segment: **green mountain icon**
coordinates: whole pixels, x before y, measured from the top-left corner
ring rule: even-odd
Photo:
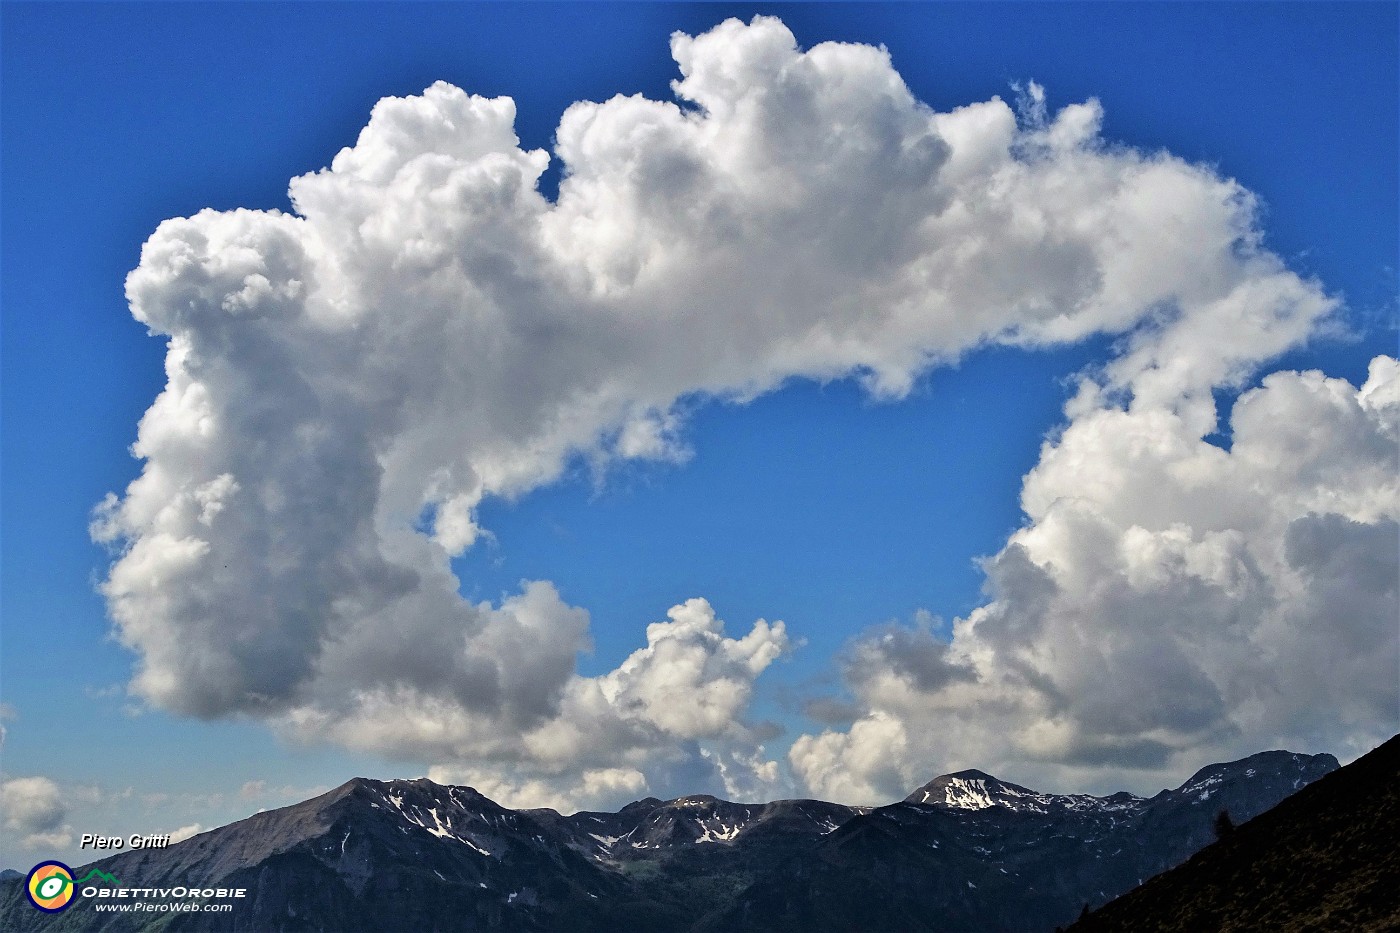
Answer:
[[[112,875],[95,868],[92,868],[88,874],[78,881],[74,882],[75,886],[79,886],[85,884],[92,879],[96,878],[110,885],[116,886],[120,886],[119,880]]]

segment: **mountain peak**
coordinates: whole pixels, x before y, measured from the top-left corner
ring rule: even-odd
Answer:
[[[975,769],[967,769],[937,777],[905,798],[906,802],[969,810],[978,810],[1000,805],[1013,805],[1019,801],[1039,799],[1042,795],[1027,788],[1003,781],[985,772]]]
[[[1210,799],[1220,785],[1229,782],[1243,781],[1252,783],[1285,781],[1294,790],[1339,768],[1339,761],[1332,754],[1311,755],[1278,750],[1257,753],[1236,761],[1211,764],[1200,769],[1177,789],[1176,794],[1197,795],[1201,802]]]

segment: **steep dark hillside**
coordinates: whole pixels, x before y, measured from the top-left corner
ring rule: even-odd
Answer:
[[[1074,933],[1166,931],[1291,931],[1400,930],[1400,743],[1398,736],[1349,765],[1326,776],[1256,818],[1238,827],[1176,868],[1161,875],[1072,925]]]

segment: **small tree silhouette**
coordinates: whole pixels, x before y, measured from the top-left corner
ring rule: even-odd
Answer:
[[[1216,838],[1221,839],[1231,834],[1235,830],[1235,825],[1229,813],[1228,809],[1221,809],[1216,815],[1213,821],[1213,828]]]

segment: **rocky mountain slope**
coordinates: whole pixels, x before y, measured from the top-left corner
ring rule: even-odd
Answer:
[[[1191,933],[1202,930],[1338,931],[1351,930],[1400,930],[1400,765],[1399,736],[1342,769],[1319,780],[1267,812],[1237,828],[1178,867],[1160,875],[1070,927],[1075,932]]]
[[[974,770],[940,776],[898,803],[878,808],[849,807],[810,799],[741,805],[705,795],[636,801],[616,813],[505,809],[469,788],[414,781],[353,780],[320,797],[212,830],[164,850],[130,851],[93,863],[128,887],[245,887],[250,895],[227,914],[97,914],[87,898],[60,915],[42,915],[27,905],[20,882],[0,883],[0,927],[6,930],[446,931],[451,930],[1049,930],[1189,857],[1212,840],[1212,818],[1223,808],[1245,821],[1338,767],[1333,757],[1269,752],[1202,769],[1181,787],[1150,797],[1041,794]]]

